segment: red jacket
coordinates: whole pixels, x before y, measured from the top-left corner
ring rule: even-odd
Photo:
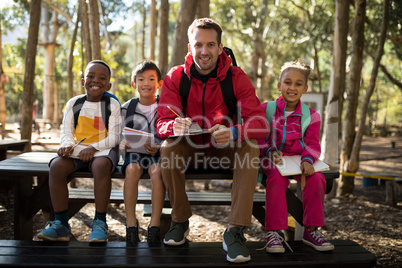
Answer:
[[[303,143],[302,139],[301,118],[302,113],[301,110],[301,105],[300,100],[297,105],[295,111],[285,119],[284,113],[286,106],[286,102],[281,95],[276,101],[277,107],[272,119],[271,132],[267,142],[265,139],[258,141],[261,151],[261,156],[268,156],[269,152],[275,150],[272,140],[273,138],[278,150],[282,152],[284,156],[289,155],[301,155],[302,161],[307,161],[313,164],[319,157],[321,153],[320,140],[320,126],[321,122],[319,113],[310,108],[311,123],[309,125],[306,130]],[[261,107],[265,110],[268,103],[263,103]]]
[[[238,136],[237,140],[264,138],[269,132],[269,126],[266,119],[259,100],[256,95],[255,89],[246,74],[238,67],[230,66],[232,60],[223,51],[218,59],[217,78],[210,78],[205,84],[200,80],[193,77],[186,108],[184,112],[186,116],[190,117],[202,127],[200,128],[207,129],[217,124],[221,124],[230,127],[236,127]],[[165,77],[158,109],[157,132],[160,138],[165,138],[173,135],[173,125],[176,115],[166,107],[168,105],[177,112],[182,111],[181,99],[179,93],[179,88],[182,70],[185,68],[185,73],[190,77],[190,68],[193,63],[193,58],[191,52],[186,56],[186,61],[184,65],[173,67]],[[234,94],[237,100],[237,105],[241,107],[241,112],[243,120],[243,125],[235,125],[236,119],[231,120],[227,118],[228,113],[228,109],[224,102],[220,86],[220,81],[224,79],[229,67],[231,68]],[[200,140],[196,143],[202,143]]]

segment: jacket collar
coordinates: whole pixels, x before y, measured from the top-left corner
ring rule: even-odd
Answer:
[[[281,97],[280,95],[276,101],[277,106],[280,111],[281,111],[284,115],[287,102],[284,100],[282,94]],[[293,111],[293,115],[302,115],[301,108],[301,102],[299,99],[299,101],[294,112]]]
[[[219,81],[222,81],[226,76],[226,74],[231,64],[232,60],[224,51],[219,55],[218,60],[217,77],[215,78]],[[184,70],[187,76],[191,76],[191,67],[194,63],[193,59],[193,55],[189,52],[186,57],[186,60],[184,66]]]

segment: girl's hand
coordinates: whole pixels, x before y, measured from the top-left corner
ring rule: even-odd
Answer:
[[[315,172],[314,168],[312,164],[306,161],[305,161],[301,163],[301,169],[302,173],[306,176],[310,176],[314,174]]]
[[[147,142],[144,146],[147,152],[153,156],[157,155],[159,151],[160,147],[160,145],[156,144],[148,143]]]
[[[97,151],[94,147],[90,146],[88,146],[88,147],[84,149],[79,153],[78,157],[79,157],[81,161],[86,162],[88,162],[92,160],[96,151]]]
[[[283,163],[282,160],[283,153],[280,150],[279,152],[279,156],[278,153],[275,151],[274,150],[271,154],[271,159],[275,164],[279,165]]]

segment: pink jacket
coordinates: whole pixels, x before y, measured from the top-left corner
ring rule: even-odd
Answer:
[[[320,140],[320,123],[321,125],[320,115],[314,110],[310,108],[311,122],[306,130],[303,144],[301,124],[301,103],[299,102],[294,112],[286,118],[284,117],[286,105],[286,100],[285,102],[281,96],[276,100],[277,108],[272,120],[271,131],[267,141],[266,139],[258,140],[261,151],[261,156],[268,156],[269,152],[276,149],[275,148],[272,141],[273,138],[278,150],[282,151],[283,155],[301,155],[302,161],[307,161],[313,164],[319,157],[321,153]],[[264,111],[266,110],[267,103],[261,105]]]
[[[218,63],[217,78],[210,78],[205,84],[200,80],[193,77],[186,108],[184,112],[186,116],[190,117],[202,127],[200,128],[207,129],[216,124],[220,124],[237,129],[238,140],[264,138],[269,132],[269,126],[266,119],[259,100],[256,95],[254,88],[246,74],[238,67],[230,66],[232,60],[223,52],[219,57]],[[179,89],[181,74],[184,67],[187,76],[191,76],[190,69],[193,62],[193,57],[190,52],[186,58],[185,64],[180,66],[173,67],[165,77],[158,109],[157,133],[159,137],[163,139],[173,135],[173,125],[176,115],[166,107],[168,105],[177,112],[181,112],[182,108],[181,99],[179,93]],[[219,82],[225,78],[228,68],[231,68],[232,73],[233,87],[238,106],[240,106],[243,120],[243,125],[235,125],[236,119],[228,120],[228,109],[224,102]],[[198,143],[208,143],[209,141],[194,140]]]

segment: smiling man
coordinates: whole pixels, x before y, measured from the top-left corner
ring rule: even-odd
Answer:
[[[192,214],[185,189],[185,171],[188,167],[197,168],[207,167],[216,169],[233,168],[234,172],[232,188],[232,203],[227,228],[224,233],[223,247],[227,254],[226,259],[231,262],[245,262],[251,259],[249,252],[244,243],[243,228],[251,224],[254,191],[256,186],[259,163],[259,149],[255,140],[265,138],[269,132],[269,127],[254,88],[247,76],[239,67],[231,66],[232,59],[225,54],[221,40],[222,30],[218,23],[208,17],[193,21],[188,30],[188,54],[184,65],[173,67],[165,77],[158,112],[157,132],[160,138],[166,138],[161,148],[161,166],[162,176],[172,207],[172,220],[170,229],[163,240],[165,244],[173,246],[184,244],[189,231],[189,219]],[[241,117],[245,124],[233,123],[238,121],[233,111],[226,103],[223,88],[230,90],[236,99],[237,107],[241,107]],[[206,134],[192,136],[187,134],[192,123],[197,123]],[[224,81],[230,81],[230,88],[221,86]],[[186,95],[183,84],[188,84]],[[178,117],[179,112],[183,114]]]

